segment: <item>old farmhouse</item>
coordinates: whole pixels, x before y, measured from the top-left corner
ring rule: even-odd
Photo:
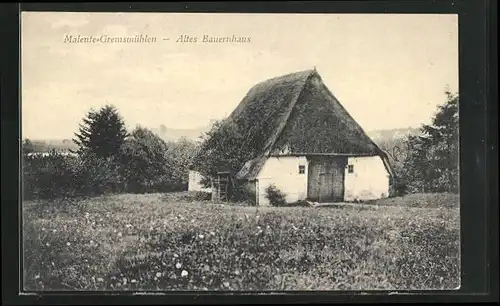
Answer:
[[[244,124],[250,122],[253,129],[260,129],[260,145],[254,158],[246,162],[242,168],[235,174],[235,178],[246,185],[257,205],[269,205],[269,201],[266,197],[266,188],[273,184],[286,195],[286,201],[290,203],[305,200],[320,202],[329,202],[367,200],[383,198],[389,196],[389,186],[392,173],[386,154],[369,138],[360,126],[349,114],[325,85],[316,69],[288,74],[267,80],[255,85],[247,94],[230,116],[234,122]],[[201,189],[195,182],[197,173],[191,170],[190,190]]]

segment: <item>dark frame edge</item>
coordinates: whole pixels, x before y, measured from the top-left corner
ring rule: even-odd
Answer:
[[[466,138],[474,144],[474,149],[466,150],[465,156],[472,160],[476,157],[483,161],[483,169],[474,169],[473,165],[466,167],[467,173],[472,174],[482,170],[483,177],[476,182],[472,182],[472,186],[477,187],[483,182],[488,194],[483,196],[484,204],[488,199],[492,205],[481,210],[476,207],[461,209],[468,221],[464,221],[465,228],[463,234],[467,247],[463,249],[465,258],[474,259],[477,254],[474,246],[482,248],[485,267],[483,271],[467,273],[462,278],[467,284],[467,279],[484,280],[488,277],[490,282],[482,288],[464,288],[456,294],[445,295],[438,292],[434,295],[421,294],[361,295],[352,296],[343,294],[317,293],[274,295],[246,294],[242,297],[247,303],[265,302],[269,303],[302,302],[326,303],[334,301],[341,302],[358,301],[373,302],[382,300],[403,302],[412,300],[429,301],[440,298],[444,301],[481,301],[485,302],[498,301],[498,288],[496,293],[491,291],[498,287],[498,171],[497,148],[498,142],[497,127],[498,93],[492,80],[497,80],[496,51],[496,31],[482,33],[472,40],[478,43],[476,52],[470,50],[471,37],[460,31],[460,41],[465,34],[467,45],[461,45],[461,52],[467,47],[466,70],[463,65],[465,59],[460,56],[460,93],[464,92],[478,104],[466,109],[476,115],[476,119],[469,117],[461,127],[479,125],[484,127],[485,134],[471,132]],[[19,160],[19,142],[18,133],[11,132],[19,126],[18,100],[19,88],[18,70],[19,56],[19,45],[13,44],[6,44],[2,53],[2,65],[7,68],[1,80],[2,150],[2,246],[2,263],[3,303],[7,305],[44,304],[51,302],[70,304],[86,301],[110,304],[134,304],[146,301],[153,304],[162,304],[170,302],[180,302],[198,304],[227,303],[242,303],[242,299],[236,295],[216,293],[212,295],[200,294],[186,295],[168,294],[164,296],[147,296],[126,294],[119,296],[92,294],[53,295],[49,293],[41,295],[18,295],[20,282],[14,282],[12,277],[20,277],[16,260],[19,239],[17,231],[12,231],[12,224],[18,220],[13,217],[18,211],[17,203],[18,181],[12,179],[15,171],[17,179]],[[484,27],[496,25],[496,1],[476,1],[454,1],[458,13],[467,12],[465,24],[472,24],[482,17],[488,20]],[[0,20],[9,24],[3,27],[4,37],[8,40],[19,41],[18,29],[20,13],[19,4],[3,5],[0,11]],[[466,223],[472,220],[483,222],[485,238],[478,238],[478,230],[471,234],[469,230],[471,223]],[[482,53],[481,46],[491,48],[489,53],[483,52],[483,61],[473,57]],[[478,83],[469,79],[463,80],[466,74],[479,75]],[[480,114],[474,109],[482,106],[487,112]],[[476,295],[465,294],[464,289],[471,289]],[[490,238],[489,242],[497,241],[486,248],[486,237]],[[300,8],[300,4],[288,6],[289,10]],[[482,63],[490,69],[481,70]],[[478,188],[469,195],[477,195]],[[129,9],[137,9],[133,3]],[[427,4],[433,1],[419,1]],[[472,2],[484,4],[475,6]],[[488,264],[491,275],[486,270]],[[470,272],[470,267],[462,270]],[[440,3],[449,3],[453,1],[443,1]],[[13,146],[3,144],[12,142]],[[344,9],[350,7],[344,3]],[[492,176],[486,179],[486,173]],[[199,11],[204,11],[202,4]],[[489,108],[484,104],[489,102]],[[190,3],[196,7],[197,3]]]

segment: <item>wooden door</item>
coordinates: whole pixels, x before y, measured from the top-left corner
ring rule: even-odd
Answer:
[[[327,202],[342,201],[344,194],[344,170],[346,163],[346,158],[330,157],[317,157],[309,159],[308,184],[308,198],[313,201],[322,202]]]

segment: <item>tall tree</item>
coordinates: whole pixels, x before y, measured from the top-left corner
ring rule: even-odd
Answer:
[[[125,141],[120,154],[123,175],[126,179],[129,191],[138,192],[157,191],[168,188],[171,183],[171,177],[172,167],[171,162],[167,157],[167,152],[168,148],[166,143],[149,129],[137,126],[132,132],[129,138]]]
[[[409,137],[408,142],[410,148],[410,154],[405,162],[406,174],[416,190],[427,192],[445,191],[458,192],[459,164],[459,140],[458,95],[446,92],[447,100],[445,104],[439,106],[435,115],[432,119],[431,124],[422,125],[421,129],[423,136],[417,136]]]
[[[128,135],[123,120],[114,106],[110,105],[106,105],[97,111],[94,110],[90,110],[85,118],[79,128],[79,132],[75,134],[76,138],[72,140],[78,145],[78,149],[76,152],[81,155],[84,154],[91,153],[100,158],[106,158],[114,156],[118,154],[125,140]]]

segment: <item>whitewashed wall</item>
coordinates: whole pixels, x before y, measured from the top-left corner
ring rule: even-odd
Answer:
[[[211,188],[207,188],[203,186],[200,182],[203,177],[199,172],[193,170],[189,170],[189,172],[188,191],[196,191],[211,192]]]
[[[389,197],[389,174],[386,169],[380,156],[370,156],[368,157],[348,157],[348,165],[353,165],[353,173],[348,173],[348,166],[345,170],[345,187],[344,200],[346,201],[363,200],[370,200]]]
[[[256,188],[258,201],[258,205],[263,206],[271,205],[266,197],[266,189],[269,185],[273,184],[284,193],[286,194],[286,202],[291,203],[306,199],[307,195],[307,175],[308,171],[307,166],[307,161],[305,157],[300,157],[285,156],[281,157],[269,157],[257,177],[257,186]],[[305,174],[299,174],[299,166],[305,166]]]

